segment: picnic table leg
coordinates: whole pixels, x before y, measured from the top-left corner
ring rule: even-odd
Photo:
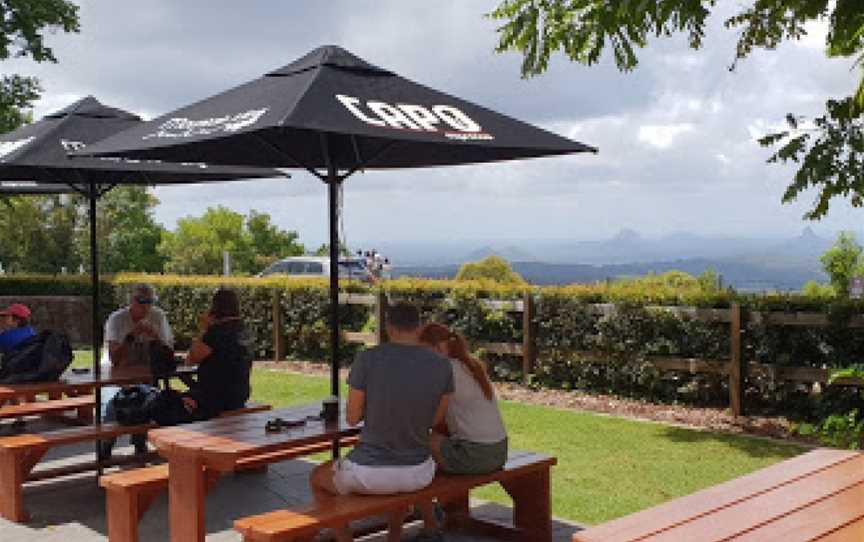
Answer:
[[[445,501],[440,503],[445,512],[445,524],[443,527],[448,530],[457,530],[464,527],[470,518],[470,506],[468,493],[453,498],[449,498]]]
[[[23,522],[27,520],[26,514],[23,509],[22,496],[22,486],[24,481],[21,470],[17,463],[15,454],[8,452],[0,452],[0,516],[8,520],[15,522]]]
[[[127,492],[123,489],[116,489],[108,488],[106,497],[107,511],[108,539],[112,542],[139,542],[138,525],[141,516],[137,494]]]
[[[47,449],[35,449],[25,453],[17,453],[7,450],[0,449],[0,516],[11,521],[21,523],[29,520],[29,516],[23,506],[23,485],[34,466],[43,456]]]
[[[530,475],[500,483],[511,497],[514,505],[513,518],[514,526],[521,530],[531,541],[546,542],[551,542],[551,513],[550,490],[550,474],[548,468],[536,472]]]
[[[205,527],[204,523],[206,490],[203,465],[198,455],[174,452],[169,456],[169,498],[171,542],[204,542],[205,536]]]

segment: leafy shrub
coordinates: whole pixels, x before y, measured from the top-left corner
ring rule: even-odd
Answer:
[[[522,313],[490,305],[487,301],[517,301],[532,293],[537,308],[532,322],[539,356],[531,384],[537,386],[598,391],[654,400],[724,405],[728,398],[726,378],[719,375],[657,370],[649,361],[658,356],[725,360],[730,356],[729,323],[698,321],[668,307],[681,306],[724,309],[737,302],[744,311],[805,311],[825,313],[831,325],[821,328],[767,325],[750,321],[744,335],[745,359],[786,366],[841,368],[864,358],[864,334],[847,326],[851,317],[864,313],[863,302],[796,294],[741,295],[714,287],[710,276],[695,278],[679,272],[600,284],[542,288],[484,280],[462,281],[411,279],[390,280],[370,288],[356,282],[345,285],[344,291],[381,294],[390,299],[405,299],[420,306],[424,320],[441,321],[464,333],[475,348],[487,342],[522,343]],[[256,340],[258,358],[270,358],[273,353],[273,300],[281,310],[281,331],[288,358],[326,359],[329,348],[328,291],[325,279],[208,277],[126,274],[103,277],[101,303],[103,317],[126,302],[130,286],[140,281],[154,284],[176,333],[178,347],[185,348],[196,334],[197,315],[208,307],[213,291],[223,285],[237,289],[244,315]],[[745,390],[748,409],[780,413],[811,424],[853,411],[864,412],[863,400],[855,388],[829,386],[816,395],[803,383],[783,383],[767,375],[748,378]],[[90,295],[89,277],[76,276],[0,275],[0,295]],[[340,305],[340,329],[374,331],[371,306]],[[491,374],[502,380],[522,379],[521,358],[502,356],[488,357]],[[339,360],[346,364],[361,346],[340,342]]]

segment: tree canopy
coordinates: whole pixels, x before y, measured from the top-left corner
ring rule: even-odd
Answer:
[[[72,273],[84,260],[76,249],[75,237],[79,228],[81,215],[78,211],[77,204],[81,201],[80,197],[73,195],[56,195],[50,196],[3,198],[0,203],[0,263],[5,271],[14,272],[26,271],[33,272],[58,273],[64,268]]]
[[[165,228],[155,222],[153,212],[160,201],[144,186],[120,186],[108,191],[100,200],[97,206],[97,233],[101,270],[110,273],[125,271],[150,272],[162,272],[166,258],[156,251]],[[83,232],[79,237],[79,243],[83,248],[82,253],[89,254],[89,232]]]
[[[45,45],[43,37],[46,30],[54,30],[59,29],[65,32],[79,32],[78,6],[66,0],[0,0],[0,61],[12,58],[28,57],[37,62],[56,62],[53,50]],[[12,130],[29,120],[25,112],[39,96],[41,89],[38,79],[13,74],[0,77],[0,133]]]
[[[298,241],[298,233],[291,231],[284,231],[271,224],[269,214],[252,211],[248,217],[222,206],[208,209],[201,217],[187,217],[178,221],[176,232],[164,231],[157,251],[166,259],[165,271],[189,274],[218,274],[222,272],[223,252],[231,253],[232,269],[238,273],[256,273],[277,259],[288,256],[302,255],[306,249]]]
[[[792,113],[787,116],[787,129],[761,138],[758,142],[764,146],[779,145],[768,162],[793,162],[799,164],[797,173],[782,197],[784,203],[792,202],[810,188],[819,191],[813,206],[804,216],[809,219],[820,219],[827,214],[831,198],[846,197],[855,208],[864,205],[864,3],[860,0],[748,0],[740,3],[740,11],[724,21],[725,28],[737,32],[738,39],[730,69],[756,49],[775,49],[782,41],[799,39],[807,33],[805,26],[810,21],[825,21],[828,26],[825,48],[826,56],[848,58],[859,75],[849,96],[827,99],[825,114],[809,122]],[[605,48],[611,48],[617,67],[623,71],[630,71],[638,65],[637,49],[648,47],[650,38],[661,38],[680,33],[686,34],[690,48],[699,49],[703,44],[706,22],[718,0],[504,0],[489,16],[500,21],[498,52],[514,50],[523,54],[522,77],[536,76],[545,72],[553,53],[561,52],[569,59],[589,66],[598,62]]]
[[[823,254],[820,260],[826,273],[829,277],[830,283],[837,296],[846,297],[850,294],[850,282],[853,277],[864,275],[864,258],[862,254],[864,250],[858,242],[854,233],[850,232],[841,232],[833,246]]]
[[[502,283],[513,284],[524,284],[525,281],[522,276],[515,272],[508,261],[500,257],[492,255],[478,262],[472,262],[464,263],[460,268],[455,278],[457,280],[470,280],[487,279]]]

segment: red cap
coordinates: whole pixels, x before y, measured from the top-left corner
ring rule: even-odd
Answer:
[[[4,310],[0,311],[0,315],[6,315],[15,316],[27,320],[31,317],[31,313],[30,309],[26,306],[22,304],[12,304]]]

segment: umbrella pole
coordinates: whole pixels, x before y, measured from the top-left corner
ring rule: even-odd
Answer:
[[[90,183],[88,192],[89,204],[90,261],[91,265],[92,330],[92,362],[94,379],[97,383],[95,387],[95,423],[99,426],[102,422],[101,386],[97,385],[101,377],[100,370],[100,345],[99,306],[99,280],[97,256],[96,221],[96,209],[97,189],[95,183]],[[96,449],[99,475],[102,475],[102,464],[98,460],[98,456],[100,441],[96,441]]]
[[[339,181],[335,168],[331,162],[328,166],[327,182],[328,188],[329,245],[330,269],[329,295],[330,299],[330,352],[331,374],[331,394],[338,399],[340,394],[339,383],[339,358],[338,354],[339,342],[338,300],[339,288],[339,269],[338,211],[337,204]],[[339,457],[339,444],[337,439],[333,441],[332,455],[335,460]]]

